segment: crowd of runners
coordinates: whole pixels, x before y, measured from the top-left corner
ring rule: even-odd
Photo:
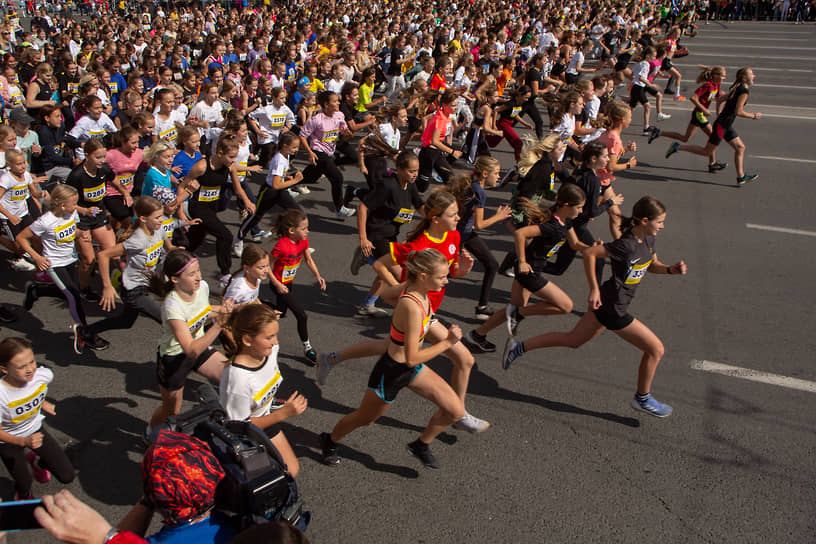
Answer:
[[[663,418],[673,410],[650,394],[664,348],[659,338],[627,310],[645,273],[684,275],[685,262],[659,259],[655,239],[666,223],[667,209],[656,197],[627,195],[622,171],[636,167],[638,147],[672,139],[666,158],[680,151],[700,155],[699,168],[713,173],[729,168],[715,156],[723,140],[731,147],[738,186],[758,178],[745,170],[740,119],[761,120],[747,105],[755,74],[747,67],[736,71],[729,85],[724,67],[702,67],[698,73],[682,73],[672,60],[686,53],[700,16],[693,4],[553,3],[526,5],[477,1],[432,8],[427,3],[347,4],[235,5],[127,1],[90,7],[118,17],[72,19],[66,11],[31,6],[25,30],[18,11],[8,10],[0,35],[0,93],[3,123],[0,127],[0,236],[11,271],[26,280],[19,304],[28,312],[44,297],[63,299],[74,352],[108,349],[105,331],[130,328],[141,314],[155,321],[161,339],[133,357],[141,361],[155,353],[160,400],[143,433],[148,444],[165,419],[181,411],[185,378],[194,371],[219,386],[220,399],[230,418],[250,421],[267,432],[295,477],[300,470],[297,458],[278,424],[306,411],[308,399],[296,393],[279,401],[278,320],[293,316],[303,355],[314,363],[319,386],[341,378],[350,359],[376,358],[361,405],[320,436],[323,462],[332,466],[342,461],[341,438],[379,419],[405,387],[439,408],[407,450],[429,469],[439,465],[429,446],[446,428],[483,433],[491,424],[466,410],[468,383],[476,355],[498,352],[488,333],[506,339],[500,361],[507,370],[530,350],[554,346],[579,347],[607,329],[643,351],[630,404],[637,411]],[[0,426],[0,456],[14,480],[17,499],[33,497],[33,480],[71,482],[75,473],[62,448],[41,423],[54,407],[45,400],[49,383],[60,375],[36,363],[37,337],[6,330],[0,343]],[[309,331],[310,300],[296,284],[303,265],[325,290],[327,271],[311,247],[306,201],[324,177],[330,187],[330,208],[337,221],[356,222],[358,234],[347,242],[352,275],[371,265],[375,279],[355,310],[362,317],[392,319],[389,336],[343,346],[313,346]],[[548,278],[564,274],[578,252],[582,257],[590,305],[572,330],[520,338],[521,321],[529,317],[573,313],[573,298]],[[483,324],[468,332],[436,320],[449,280],[482,274],[473,316]],[[507,255],[494,255],[482,238],[491,227],[510,229],[516,244]],[[493,308],[492,285],[498,273],[514,277],[509,305]],[[200,247],[212,238],[218,277],[203,278]],[[692,105],[686,128],[663,109],[668,100]],[[512,149],[516,165],[502,171],[493,151],[505,139]],[[637,108],[642,109],[642,139],[623,141]],[[449,379],[425,364],[443,354],[454,363]],[[512,188],[512,197],[490,210],[487,194],[499,187]],[[609,232],[597,240],[587,225],[606,213]],[[240,213],[240,227],[231,229],[221,217],[229,207]],[[110,316],[91,322],[84,309],[97,304]],[[13,323],[20,310],[0,305],[0,321]],[[366,184],[348,183],[344,171],[358,167]]]

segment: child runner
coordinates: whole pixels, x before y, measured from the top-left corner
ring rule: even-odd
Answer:
[[[714,113],[722,95],[720,87],[726,76],[726,71],[724,67],[719,66],[711,68],[704,67],[696,81],[700,85],[689,99],[694,106],[688,125],[684,134],[666,131],[658,132],[661,136],[674,139],[686,144],[699,127],[709,137],[711,133],[711,125],[709,118],[712,114],[710,105],[714,104]],[[673,143],[666,154],[667,158],[677,151],[680,143]]]
[[[102,100],[95,96],[88,96],[84,101],[87,114],[82,116],[76,123],[69,133],[79,145],[74,151],[76,156],[81,159],[85,159],[85,154],[82,145],[89,140],[102,138],[108,134],[117,132],[117,128],[108,115],[103,112]]]
[[[257,135],[257,142],[261,149],[259,162],[263,165],[267,165],[277,149],[280,136],[295,124],[295,116],[291,109],[285,105],[286,93],[282,86],[271,91],[272,103],[258,108],[248,115],[248,121],[252,129]]]
[[[426,468],[438,468],[438,464],[428,445],[443,431],[464,415],[462,401],[447,383],[425,364],[457,344],[461,337],[461,330],[455,324],[446,330],[446,337],[431,347],[422,349],[422,343],[430,328],[434,307],[429,293],[441,291],[448,282],[449,265],[445,256],[435,249],[429,248],[420,251],[411,251],[406,261],[407,283],[395,308],[387,350],[378,360],[370,375],[367,389],[359,408],[339,421],[330,433],[321,433],[322,460],[325,464],[335,465],[340,462],[337,443],[357,428],[371,424],[384,415],[401,389],[407,387],[420,396],[434,402],[438,408],[417,440],[407,444],[408,452],[420,460]]]
[[[87,324],[80,294],[77,264],[78,258],[75,243],[77,227],[80,219],[77,209],[78,194],[76,188],[65,184],[58,184],[50,193],[50,210],[37,219],[17,236],[17,240],[23,250],[31,256],[40,271],[46,272],[53,282],[44,284],[31,282],[26,283],[23,307],[29,312],[37,299],[43,297],[61,298],[65,300],[74,323],[72,327],[74,335],[74,351],[80,355],[85,345],[97,351],[109,348],[109,343],[100,337],[81,334],[81,328]],[[39,238],[42,245],[42,255],[33,249],[32,242],[35,237]]]
[[[637,148],[635,142],[629,141],[624,148],[621,135],[624,129],[628,128],[631,122],[632,112],[631,108],[617,101],[607,104],[606,113],[601,123],[606,129],[596,141],[606,147],[608,154],[608,163],[602,167],[597,169],[597,176],[601,182],[604,200],[612,202],[607,209],[610,232],[614,240],[621,236],[621,213],[612,184],[615,179],[614,173],[629,169],[637,165],[637,159],[633,156],[624,161],[622,156],[626,152],[635,152]],[[588,199],[593,197],[588,191]],[[653,135],[660,134],[656,130]]]
[[[16,149],[12,149],[6,152],[6,170],[0,173],[0,217],[2,221],[3,232],[13,244],[14,250],[17,256],[11,263],[12,269],[16,271],[33,271],[37,268],[25,259],[25,255],[19,244],[15,242],[17,236],[22,230],[31,225],[36,217],[29,213],[29,208],[37,209],[35,205],[30,204],[30,195],[40,199],[42,195],[27,168],[24,154]]]
[[[272,270],[270,277],[270,283],[277,296],[275,307],[281,313],[281,317],[285,316],[288,309],[291,309],[297,321],[298,334],[302,343],[305,356],[312,362],[316,362],[317,355],[310,342],[307,325],[307,316],[305,311],[295,298],[292,291],[296,274],[301,263],[305,260],[307,266],[314,275],[321,290],[326,291],[326,282],[321,276],[309,250],[308,234],[309,230],[309,222],[306,214],[299,209],[289,209],[280,215],[276,228],[276,233],[280,238],[271,252]]]
[[[508,218],[511,211],[509,206],[501,205],[490,219],[484,217],[487,200],[485,189],[495,187],[499,178],[500,164],[496,158],[481,156],[476,160],[473,173],[469,176],[460,176],[451,181],[451,192],[456,196],[459,209],[462,210],[457,228],[464,246],[485,269],[478,302],[475,311],[476,320],[485,321],[494,313],[487,307],[488,299],[498,268],[498,263],[477,231],[486,229]]]
[[[0,367],[4,375],[0,380],[0,457],[14,479],[15,500],[33,500],[32,485],[32,474],[39,483],[49,482],[52,472],[62,484],[73,482],[75,475],[73,466],[58,441],[41,426],[45,418],[42,412],[55,416],[55,405],[46,400],[49,385],[55,376],[49,368],[37,366],[31,344],[27,339],[19,337],[6,337],[0,344]]]
[[[462,150],[455,150],[443,141],[451,130],[451,121],[450,117],[458,100],[458,94],[447,90],[439,99],[439,107],[430,118],[422,135],[422,148],[419,154],[420,167],[416,185],[418,190],[423,193],[427,190],[434,170],[436,170],[443,182],[447,182],[451,174],[451,167],[447,159],[448,155],[457,160],[462,154]]]
[[[259,293],[261,281],[267,278],[270,271],[269,256],[260,245],[250,245],[245,248],[241,255],[241,271],[234,273],[230,282],[225,291],[223,298],[225,302],[235,308],[248,304],[253,304],[259,302]]]
[[[651,386],[658,365],[664,353],[664,347],[660,340],[648,327],[628,313],[628,307],[634,296],[637,287],[647,271],[663,274],[686,274],[687,266],[682,260],[672,265],[667,265],[660,262],[654,249],[656,235],[664,226],[666,215],[665,207],[655,198],[647,196],[642,198],[634,205],[632,217],[626,221],[623,236],[617,240],[601,245],[596,245],[583,251],[584,268],[590,288],[589,309],[570,332],[555,332],[540,335],[524,341],[508,338],[502,360],[503,368],[508,369],[513,362],[527,352],[539,348],[559,346],[577,348],[599,335],[606,328],[644,352],[639,366],[636,392],[631,403],[633,408],[661,418],[669,416],[672,411],[671,406],[658,402],[651,394]],[[594,270],[595,259],[608,258],[612,261],[612,277],[599,288]]]
[[[118,146],[107,151],[105,162],[116,177],[109,180],[106,187],[106,193],[103,201],[112,219],[114,231],[120,228],[127,228],[131,222],[133,200],[132,193],[136,174],[143,162],[143,151],[138,148],[138,132],[134,127],[127,125],[117,132]]]
[[[225,348],[231,363],[222,372],[220,387],[220,401],[225,410],[228,419],[241,421],[246,420],[265,431],[284,463],[285,469],[295,478],[299,472],[299,464],[292,448],[278,424],[290,417],[303,413],[307,407],[307,399],[295,390],[284,403],[278,402],[276,395],[283,381],[277,360],[279,349],[278,337],[279,327],[278,312],[263,304],[253,304],[233,311],[225,327],[235,340],[226,344]]]
[[[658,87],[648,79],[650,71],[650,63],[656,59],[656,51],[654,47],[650,46],[643,49],[643,56],[641,61],[634,65],[632,69],[632,86],[630,92],[629,107],[634,108],[640,103],[643,108],[643,135],[651,137],[656,128],[650,126],[651,106],[648,100],[647,93],[655,97],[657,112],[657,120],[661,121],[671,117],[662,113],[662,100],[663,96]]]

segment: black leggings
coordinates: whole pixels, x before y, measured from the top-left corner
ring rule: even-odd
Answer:
[[[230,274],[232,262],[231,248],[232,236],[228,229],[220,220],[215,210],[207,206],[196,205],[191,199],[189,209],[191,218],[200,218],[202,223],[191,226],[188,232],[189,246],[189,251],[194,252],[199,248],[208,233],[216,237],[216,259],[219,270],[222,275]]]
[[[281,312],[281,318],[285,316],[288,309],[291,309],[297,321],[297,330],[301,341],[305,342],[309,340],[307,321],[308,320],[306,312],[300,304],[296,300],[293,293],[293,283],[287,285],[289,292],[284,294],[277,293],[273,285],[272,289],[275,293],[277,298],[274,307],[277,311]]]
[[[39,457],[38,463],[40,467],[49,471],[63,484],[67,484],[73,481],[75,474],[73,466],[61,446],[42,426],[37,432],[43,433],[43,444],[38,448],[33,450]],[[26,447],[5,443],[0,443],[0,457],[14,480],[16,492],[22,497],[30,497],[33,480],[31,471],[26,456]]]
[[[498,270],[498,263],[488,248],[485,242],[477,234],[473,234],[463,245],[485,268],[479,299],[478,306],[486,306],[488,301],[488,297]]]
[[[544,123],[540,113],[536,105],[534,98],[532,98],[524,104],[522,111],[525,114],[534,122],[536,134],[539,140],[543,138],[544,134]]]
[[[49,268],[47,272],[53,281],[53,283],[47,284],[36,283],[34,287],[35,298],[48,297],[64,299],[67,302],[69,311],[72,318],[75,322],[84,326],[87,324],[86,318],[82,304],[80,294],[78,274],[78,264],[75,262],[67,266]]]
[[[94,323],[83,328],[84,335],[91,336],[104,331],[128,329],[133,325],[141,314],[146,316],[161,324],[161,305],[155,298],[151,297],[146,288],[142,287],[137,287],[131,290],[126,290],[123,286],[119,291],[123,304],[122,310],[116,315]]]
[[[251,232],[258,224],[265,214],[276,205],[284,210],[296,208],[301,208],[295,201],[287,189],[277,190],[268,185],[264,185],[259,194],[257,199],[255,212],[246,218],[240,226],[237,235],[238,239],[243,240],[247,232]]]
[[[444,182],[447,183],[452,173],[450,163],[446,160],[441,151],[435,148],[427,146],[422,148],[419,154],[419,169],[418,176],[415,183],[419,192],[424,192],[428,189],[433,171],[435,169]]]
[[[317,157],[316,165],[308,165],[303,171],[303,178],[302,182],[307,184],[316,182],[324,174],[328,179],[331,185],[332,200],[335,207],[338,212],[342,206],[343,196],[343,184],[344,180],[343,175],[335,163],[332,157],[320,151],[313,151]]]

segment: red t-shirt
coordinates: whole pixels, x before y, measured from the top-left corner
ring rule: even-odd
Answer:
[[[444,77],[437,73],[432,78],[429,85],[431,89],[443,91],[447,89],[447,85]]]
[[[429,121],[422,135],[422,143],[425,148],[432,144],[434,130],[439,129],[439,139],[441,142],[445,138],[449,121],[449,117],[443,110],[443,108],[438,108]]]
[[[309,247],[308,239],[295,242],[288,237],[283,237],[277,242],[272,250],[271,255],[274,262],[272,270],[273,276],[284,285],[292,282],[302,261],[304,253]]]
[[[460,250],[460,235],[457,230],[449,231],[440,239],[434,239],[426,231],[415,240],[401,244],[393,242],[390,245],[390,254],[395,263],[402,267],[401,281],[405,280],[406,276],[405,263],[411,251],[433,248],[441,252],[447,260],[451,268],[458,263],[458,257]],[[438,291],[429,292],[428,296],[433,314],[437,311],[441,304],[445,293],[445,288]]]
[[[710,81],[706,81],[693,93],[697,96],[700,103],[707,108],[710,108],[710,106],[719,93],[721,86]]]
[[[623,150],[623,144],[620,135],[609,130],[605,130],[596,141],[603,144],[607,147],[608,153],[610,157],[619,155]],[[612,173],[604,168],[598,168],[596,173],[603,187],[609,186],[610,184],[615,178]]]

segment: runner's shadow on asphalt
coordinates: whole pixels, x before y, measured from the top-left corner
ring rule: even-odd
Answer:
[[[343,236],[346,235],[353,235],[357,234],[356,221],[356,216],[351,218],[351,223],[339,218],[335,219],[331,219],[316,215],[309,216],[309,228],[311,232],[331,234]],[[319,251],[312,256],[320,269],[320,258]],[[351,251],[355,248],[354,244],[349,243],[349,263],[351,256]],[[332,213],[331,206],[329,204],[329,212]],[[324,265],[331,265],[332,263],[325,262]],[[346,267],[346,262],[341,264]],[[337,266],[335,262],[333,266]]]
[[[296,426],[290,425],[284,422],[280,425],[298,458],[308,458],[322,464],[321,455],[320,438],[318,434]],[[344,444],[340,444],[338,450],[339,455],[345,460],[358,462],[370,470],[392,474],[405,478],[417,479],[420,473],[409,467],[377,462],[371,455],[349,447]]]
[[[109,505],[134,505],[141,494],[141,475],[140,464],[131,460],[128,454],[137,454],[140,458],[145,451],[140,439],[145,422],[127,413],[138,404],[131,399],[124,397],[90,398],[82,396],[72,396],[56,402],[56,415],[48,418],[48,425],[73,438],[66,448],[66,453],[78,472],[77,477],[79,484],[90,497]]]
[[[284,382],[286,390],[279,392],[278,399],[286,399],[296,390],[308,400],[308,410],[314,409],[320,411],[338,414],[344,416],[354,411],[356,407],[350,407],[333,401],[324,397],[322,391],[313,378],[314,373],[311,369],[307,371],[298,367],[292,367],[285,363],[281,359],[290,357],[285,354],[280,354],[278,363],[285,380]],[[403,422],[386,415],[377,419],[376,424],[421,433],[424,427]],[[443,432],[436,438],[442,442],[449,445],[455,444],[458,440],[456,436],[447,432]],[[364,363],[370,367],[373,363],[369,362],[367,357]],[[317,440],[313,442],[304,442],[308,445],[313,445]],[[327,387],[331,387],[331,377]]]
[[[693,179],[674,177],[675,176],[669,177],[641,172],[631,172],[627,174],[626,178],[636,180],[656,182],[679,182],[701,184],[727,188],[737,189],[741,188],[734,183],[724,183],[708,181],[700,179]],[[644,164],[644,166],[650,166],[645,164]]]

